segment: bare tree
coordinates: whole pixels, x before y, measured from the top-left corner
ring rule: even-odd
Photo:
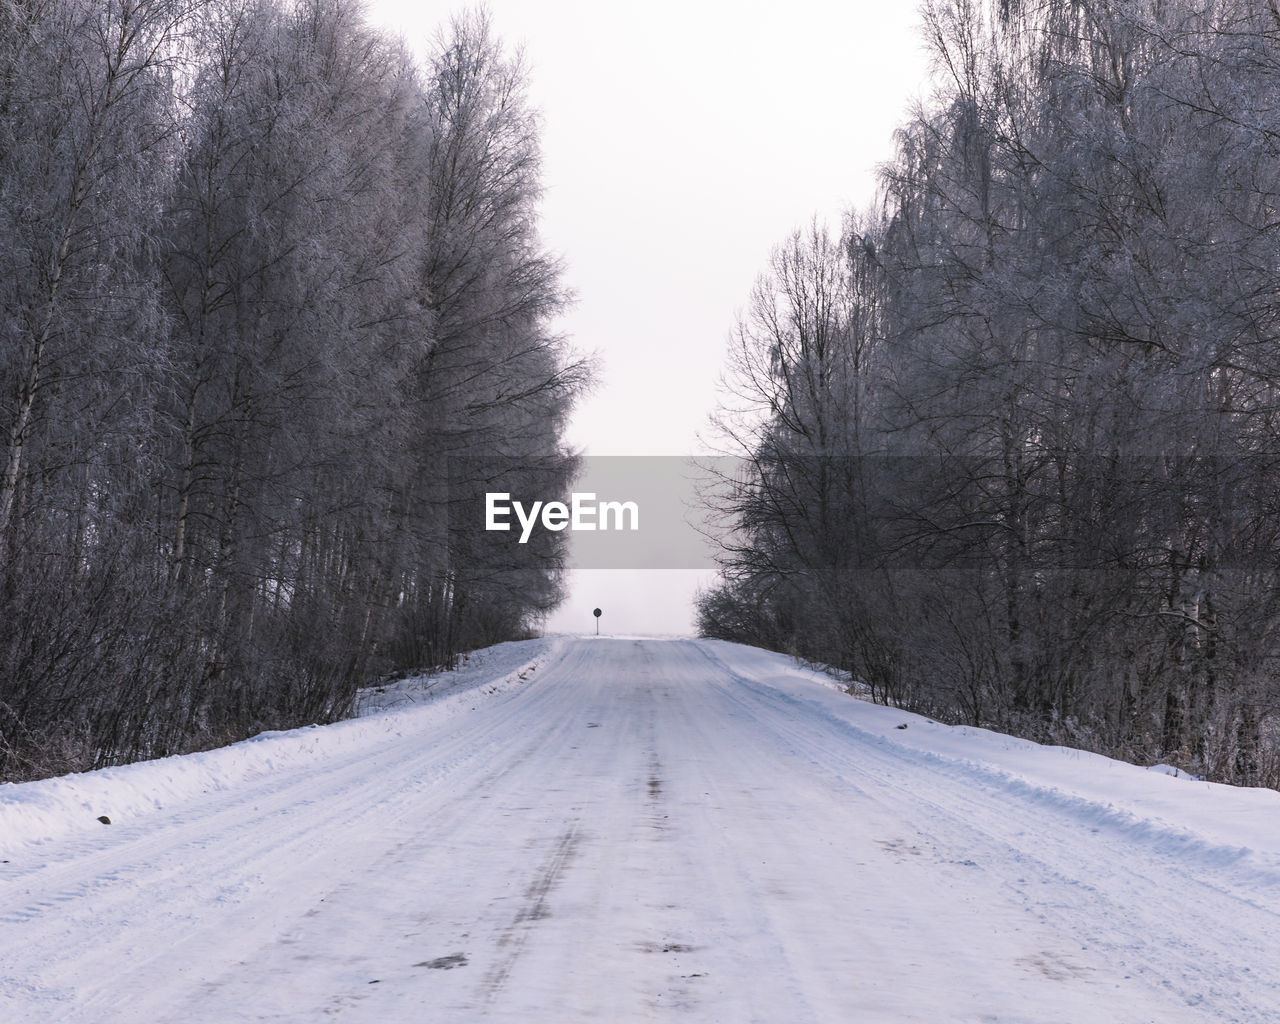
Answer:
[[[710,621],[734,621],[733,607],[751,603],[750,570],[770,573],[780,551],[811,551],[814,565],[829,567],[859,551],[858,596],[835,596],[853,627],[873,636],[897,699],[978,722],[1137,756],[1175,758],[1229,780],[1280,782],[1274,740],[1274,587],[1278,552],[1273,520],[1275,395],[1275,174],[1276,22],[1258,5],[1114,2],[1036,5],[939,0],[923,12],[937,73],[935,97],[902,127],[898,157],[886,167],[875,253],[879,324],[868,367],[841,353],[845,376],[870,380],[871,411],[852,412],[838,389],[811,386],[810,358],[776,342],[737,368],[761,424],[745,446],[755,459],[772,458],[780,436],[833,455],[888,457],[843,521],[813,516],[822,503],[795,499],[794,474],[760,474],[736,515],[745,542],[729,561],[731,584],[703,604]],[[794,647],[822,652],[823,620],[809,613],[786,624]],[[772,599],[762,629],[777,637],[779,601]],[[752,531],[765,507],[775,518],[767,532]],[[795,610],[807,604],[798,590],[784,599]],[[841,423],[858,424],[857,439],[838,432]]]
[[[13,242],[0,257],[0,776],[33,775],[167,753],[346,713],[358,685],[379,673],[444,663],[467,646],[512,636],[558,600],[563,546],[556,537],[516,551],[494,548],[457,511],[487,482],[563,490],[576,463],[560,442],[566,414],[590,373],[549,326],[566,301],[558,263],[537,241],[538,121],[524,99],[522,65],[505,54],[480,14],[457,19],[429,66],[418,67],[400,43],[370,28],[353,0],[131,0],[104,5],[56,0],[34,6],[0,1],[0,224]]]

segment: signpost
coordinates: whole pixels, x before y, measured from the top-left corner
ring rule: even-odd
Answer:
[[[596,620],[596,635],[599,635],[599,620],[602,614],[602,610],[598,607],[594,609],[593,614]]]

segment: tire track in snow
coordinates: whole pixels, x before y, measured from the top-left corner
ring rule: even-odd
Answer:
[[[1109,834],[1082,821],[1075,801],[1042,802],[1034,787],[1001,785],[987,773],[931,755],[923,755],[882,741],[837,718],[807,712],[806,702],[755,679],[748,679],[726,668],[725,694],[783,740],[790,754],[823,769],[835,790],[847,788],[899,815],[938,863],[1018,866],[1004,886],[1039,921],[1075,937],[1151,987],[1166,990],[1207,1021],[1270,1022],[1280,1017],[1280,972],[1273,952],[1280,949],[1280,912],[1246,888],[1251,874],[1234,878],[1216,862],[1188,862],[1133,843],[1125,833]],[[1057,981],[1079,973],[1072,961],[1029,954],[1024,962]],[[1267,937],[1259,950],[1240,948],[1241,914],[1250,917],[1246,933]],[[902,850],[901,841],[890,843],[893,853]]]
[[[1219,959],[1241,951],[1223,932],[1146,934],[1161,914],[1179,922],[1183,907],[1132,908],[1128,898],[1158,901],[1168,876],[1119,832],[1080,839],[1071,813],[874,741],[784,679],[776,685],[733,675],[692,642],[602,640],[571,643],[527,683],[466,713],[352,758],[213,795],[207,804],[103,834],[98,851],[56,843],[0,900],[18,919],[6,927],[0,1017],[6,1020],[229,1024],[266,1019],[309,1024],[330,1014],[350,1024],[424,1019],[542,1024],[643,1018],[778,1022],[1007,1020],[1021,1024],[1262,1022],[1260,996],[1211,991],[1196,1009],[1160,985],[1208,942]],[[1108,930],[1133,960],[1153,969],[1142,984],[1114,970],[1104,944],[1084,952],[1072,939],[1094,927]],[[1206,889],[1191,910],[1232,922],[1231,906]]]
[[[497,939],[496,944],[500,952],[499,957],[486,973],[481,984],[484,1005],[491,1005],[497,998],[531,937],[531,933],[538,923],[551,915],[548,897],[568,868],[582,839],[581,827],[576,823],[558,837],[552,851],[524,893],[524,903]]]
[[[339,884],[341,868],[330,862],[337,852],[371,834],[389,834],[402,825],[406,800],[439,790],[444,798],[432,812],[442,819],[467,812],[444,783],[458,776],[477,798],[537,751],[538,739],[518,732],[519,744],[511,746],[512,719],[519,715],[519,690],[490,698],[464,734],[424,748],[421,736],[408,732],[379,747],[337,757],[316,767],[261,777],[133,825],[113,825],[97,837],[52,844],[56,860],[36,867],[20,866],[9,879],[0,874],[0,918],[24,929],[33,952],[52,941],[44,936],[116,925],[70,963],[46,963],[43,956],[6,955],[3,970],[13,985],[22,977],[39,977],[45,990],[65,993],[71,1021],[86,1007],[97,1009],[105,1020],[114,1010],[122,974],[144,975],[151,963],[172,959],[175,951],[191,945],[236,947],[246,939],[233,925],[248,909],[260,931],[269,931],[290,909],[275,907],[272,894],[292,878],[311,877],[314,901]],[[99,993],[77,981],[95,975],[111,979]],[[227,920],[225,939],[209,929],[210,921]],[[192,875],[190,864],[200,863],[200,873]]]

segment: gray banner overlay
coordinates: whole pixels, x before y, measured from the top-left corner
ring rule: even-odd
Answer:
[[[455,529],[465,521],[465,529],[479,531],[486,547],[539,543],[549,531],[562,534],[568,545],[567,566],[572,569],[650,569],[701,570],[713,568],[714,545],[705,535],[709,530],[705,496],[715,477],[720,476],[737,460],[667,456],[593,456],[580,458],[577,475],[567,492],[541,493],[535,485],[522,487],[519,474],[489,474],[494,483],[450,513]],[[474,460],[468,460],[466,476],[483,479]],[[575,494],[579,513],[576,528],[572,518]]]

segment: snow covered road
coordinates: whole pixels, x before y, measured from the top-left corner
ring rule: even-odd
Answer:
[[[450,696],[403,705],[340,726],[278,734],[222,751],[0,790],[0,1021],[18,1022],[471,1021],[1050,1022],[1259,1022],[1280,1021],[1280,794],[1212,786],[971,729],[952,729],[852,699],[779,656],[711,642],[593,638],[508,645],[474,667]]]

